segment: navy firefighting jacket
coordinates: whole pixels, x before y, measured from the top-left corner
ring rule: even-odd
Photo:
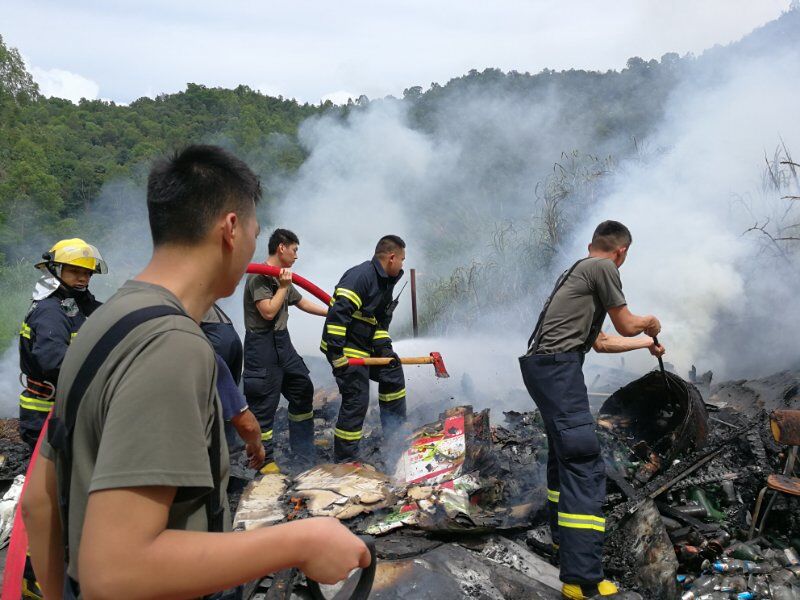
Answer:
[[[332,360],[343,355],[350,358],[365,358],[391,347],[392,342],[388,330],[391,320],[391,310],[386,311],[393,299],[392,295],[396,283],[403,275],[402,271],[395,277],[389,277],[384,270],[377,258],[373,258],[346,271],[335,288],[330,308],[325,322],[320,349]]]

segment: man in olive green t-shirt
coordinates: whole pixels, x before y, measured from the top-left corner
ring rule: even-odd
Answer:
[[[585,355],[593,348],[598,352],[622,352],[647,347],[654,356],[661,356],[665,350],[651,339],[660,332],[660,322],[653,316],[637,317],[628,310],[619,274],[632,240],[630,232],[622,223],[606,220],[596,228],[589,249],[589,256],[577,262],[559,278],[551,295],[545,304],[530,340],[527,354],[519,359],[524,382],[543,418],[548,440],[547,492],[551,534],[559,558],[563,597],[579,600],[596,596],[614,596],[618,591],[615,585],[603,577],[602,550],[605,527],[602,508],[605,497],[605,468],[583,378],[582,367]],[[607,313],[621,336],[608,335],[600,331]]]
[[[293,466],[304,470],[313,464],[315,456],[313,441],[313,401],[314,387],[305,363],[294,347],[288,329],[289,307],[294,306],[307,313],[325,317],[328,311],[328,307],[304,298],[292,284],[291,268],[297,259],[299,239],[292,231],[278,228],[272,233],[268,242],[267,264],[281,269],[279,278],[250,273],[247,277],[243,300],[245,327],[243,387],[249,406],[258,419],[266,457],[263,473],[276,472],[280,469],[274,461],[273,438],[274,419],[281,394],[288,400],[289,436]]]
[[[154,597],[191,598],[212,594],[282,569],[296,567],[318,582],[335,583],[371,560],[365,544],[334,519],[308,519],[247,532],[211,533],[206,514],[208,496],[216,493],[223,504],[227,465],[227,447],[216,448],[213,439],[221,424],[214,351],[197,324],[217,299],[233,294],[254,252],[259,228],[254,209],[261,193],[258,179],[243,162],[219,147],[193,146],[155,163],[148,181],[147,202],[154,248],[149,265],[88,319],[66,354],[59,379],[55,416],[63,424],[64,405],[75,376],[95,344],[121,317],[140,307],[166,305],[178,313],[148,320],[131,330],[106,356],[80,402],[71,442],[72,470],[64,475],[56,466],[66,465],[64,451],[46,446],[33,466],[22,503],[33,567],[46,597]],[[68,531],[62,533],[58,491],[67,484],[69,480]],[[211,471],[216,463],[223,479],[217,488]],[[67,579],[63,538],[68,539]]]

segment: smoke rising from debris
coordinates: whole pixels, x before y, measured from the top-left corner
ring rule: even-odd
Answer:
[[[775,257],[764,234],[745,231],[757,221],[800,222],[799,209],[790,207],[779,191],[762,188],[763,159],[781,143],[800,152],[800,123],[793,116],[800,87],[798,51],[775,44],[774,48],[744,45],[724,54],[717,48],[682,72],[683,80],[668,99],[664,121],[632,151],[632,140],[598,135],[588,120],[567,123],[561,118],[570,99],[553,93],[528,99],[497,86],[434,103],[426,129],[412,125],[409,102],[381,101],[352,112],[346,120],[326,116],[306,123],[301,137],[311,155],[291,185],[276,219],[281,226],[294,227],[324,258],[306,250],[296,268],[317,277],[330,289],[344,267],[368,258],[378,235],[391,232],[405,236],[409,244],[407,265],[421,271],[421,281],[447,275],[455,267],[486,259],[493,233],[502,222],[535,223],[543,207],[533,190],[562,152],[574,150],[623,158],[596,198],[576,218],[571,238],[559,248],[552,272],[536,272],[535,293],[486,312],[476,323],[454,328],[457,336],[438,338],[436,349],[409,340],[398,347],[417,353],[438,350],[447,358],[472,345],[473,353],[464,359],[473,365],[487,361],[506,367],[473,379],[495,379],[503,390],[520,384],[515,357],[522,353],[542,302],[558,272],[585,254],[592,230],[599,221],[610,218],[623,221],[632,229],[635,241],[622,272],[624,287],[633,312],[657,314],[664,327],[661,341],[669,348],[668,360],[683,377],[692,365],[715,371],[715,378],[761,375],[797,364],[794,342],[800,332],[800,310],[796,301],[800,287],[795,265]],[[591,356],[590,363],[646,372],[656,364],[647,352],[641,351],[625,356]],[[304,347],[318,342],[319,328],[295,317],[292,327]],[[493,279],[483,290],[507,286],[502,269],[488,267],[481,275]],[[485,344],[476,333],[501,341],[497,352],[484,357]],[[408,302],[404,298],[395,332],[407,322]],[[467,304],[474,300],[467,294],[453,300]]]
[[[794,115],[800,90],[800,54],[796,49],[753,60],[739,60],[715,75],[719,82],[707,87],[703,80],[688,81],[673,97],[664,123],[650,143],[668,150],[639,161],[629,161],[615,178],[613,188],[579,229],[573,253],[581,251],[595,223],[606,218],[620,219],[632,229],[634,240],[628,260],[620,272],[632,310],[657,314],[665,328],[660,340],[670,347],[668,357],[683,375],[693,362],[700,370],[713,369],[717,378],[761,376],[800,364],[796,343],[800,330],[800,275],[796,267],[800,250],[795,246],[793,260],[775,251],[780,248],[759,231],[745,232],[757,222],[771,221],[769,228],[800,222],[800,205],[780,197],[798,191],[797,179],[789,176],[782,191],[764,183],[765,156],[771,161],[777,145],[800,149],[800,122]]]
[[[621,273],[625,292],[634,313],[654,313],[661,319],[668,360],[682,376],[692,364],[715,371],[715,378],[763,375],[798,363],[795,341],[800,333],[800,287],[796,260],[787,263],[763,232],[743,232],[770,219],[767,232],[780,223],[800,222],[800,204],[781,199],[782,192],[762,185],[764,155],[771,157],[778,143],[800,155],[800,121],[796,117],[800,64],[797,48],[782,48],[777,35],[774,48],[759,46],[756,51],[715,49],[678,74],[683,80],[666,101],[666,116],[652,131],[639,115],[618,114],[619,129],[599,131],[589,112],[576,114],[568,88],[548,84],[531,93],[511,78],[471,84],[429,97],[420,116],[417,90],[410,89],[406,100],[386,99],[353,108],[347,117],[331,114],[304,122],[299,137],[310,155],[295,176],[273,184],[283,193],[263,225],[255,261],[266,258],[266,239],[274,227],[292,228],[302,240],[296,270],[330,292],[345,269],[370,258],[378,237],[395,232],[408,242],[406,268],[417,268],[421,293],[434,294],[439,278],[448,278],[454,269],[480,262],[479,283],[448,299],[470,309],[471,319],[437,324],[437,337],[409,340],[410,292],[404,291],[392,328],[398,352],[411,356],[440,350],[453,377],[439,382],[424,367],[408,369],[410,402],[474,400],[477,407],[493,401],[504,408],[528,408],[516,362],[558,272],[585,254],[592,230],[599,221],[613,217],[631,227],[635,241]],[[552,266],[510,246],[497,250],[496,232],[512,223],[519,238],[527,243],[543,225],[541,185],[565,151],[600,157],[615,156],[618,165],[568,217],[569,239],[560,239]],[[98,244],[111,269],[110,275],[94,278],[91,290],[103,300],[144,265],[151,254],[142,188],[129,181],[108,183],[89,217],[108,224],[110,244]],[[289,327],[300,354],[318,359],[322,319],[293,310]],[[2,377],[3,414],[16,413],[16,351],[7,351],[0,366]],[[656,363],[644,350],[625,356],[625,368],[638,372],[651,369]],[[235,295],[220,302],[242,332],[241,286]],[[621,357],[590,355],[590,364],[621,367]],[[511,276],[508,264],[522,265]]]

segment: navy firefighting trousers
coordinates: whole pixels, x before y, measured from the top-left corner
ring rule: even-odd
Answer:
[[[303,360],[296,351],[287,330],[263,332],[247,332],[245,338],[243,384],[249,407],[258,420],[262,431],[261,436],[265,449],[267,462],[274,460],[273,437],[274,418],[281,394],[289,401],[288,412],[290,443],[293,455],[299,458],[313,459],[315,450],[313,444],[313,400],[314,388],[309,376],[309,371]]]
[[[559,544],[560,578],[565,583],[597,583],[603,579],[602,554],[605,529],[602,507],[606,492],[605,466],[602,458],[594,420],[589,410],[588,397],[582,370],[584,354],[579,352],[524,356],[519,359],[524,382],[543,418],[548,440],[547,496],[553,542]]]
[[[378,381],[380,415],[384,438],[388,438],[395,433],[406,419],[406,396],[405,381],[402,367],[399,363],[397,366],[368,367],[364,366],[349,366],[336,378],[342,399],[342,403],[334,433],[334,457],[337,462],[348,462],[357,460],[359,443],[363,435],[363,424],[369,405],[369,380]]]

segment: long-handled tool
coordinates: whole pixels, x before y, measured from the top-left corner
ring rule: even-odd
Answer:
[[[324,594],[317,582],[309,579],[307,581],[308,588],[311,595],[314,600],[368,600],[374,580],[376,569],[377,557],[374,537],[368,536],[359,536],[365,543],[370,552],[371,558],[370,565],[365,569],[361,570],[358,577],[354,576],[345,581],[344,585],[330,598]]]
[[[437,352],[431,352],[429,356],[425,357],[403,357],[398,360],[402,364],[414,365],[431,364],[434,366],[436,378],[448,378],[449,376],[444,364],[441,354]],[[378,357],[369,357],[367,358],[352,358],[348,359],[348,364],[352,366],[379,366],[390,365],[398,359],[391,357],[380,358]]]
[[[665,387],[668,392],[670,388],[669,381],[666,374],[663,360],[662,356],[658,356],[657,358],[659,365],[660,371],[664,380]],[[655,345],[658,346],[660,345],[656,336],[654,336],[653,339]]]

